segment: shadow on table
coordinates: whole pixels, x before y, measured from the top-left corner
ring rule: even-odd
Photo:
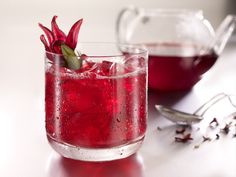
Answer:
[[[143,165],[141,157],[139,155],[135,154],[127,158],[113,161],[103,162],[91,162],[79,161],[65,158],[60,156],[56,154],[53,154],[49,161],[48,173],[48,177],[54,177],[52,176],[61,177],[143,177]]]

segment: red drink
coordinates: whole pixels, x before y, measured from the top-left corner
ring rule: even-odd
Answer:
[[[147,104],[146,91],[146,59],[142,56],[134,56],[125,54],[125,55],[116,56],[115,62],[114,57],[110,59],[107,57],[88,57],[84,63],[82,68],[76,71],[71,70],[49,61],[46,68],[46,128],[49,141],[53,148],[64,156],[82,160],[81,155],[74,157],[74,153],[84,148],[88,154],[91,149],[114,149],[118,146],[118,150],[115,153],[119,152],[120,158],[133,154],[135,152],[129,152],[122,156],[126,150],[121,148],[127,145],[137,143],[140,148],[146,129]],[[72,149],[73,153],[68,155],[71,151],[64,152],[68,147]],[[89,160],[90,155],[82,159]],[[102,160],[96,157],[91,160]],[[131,151],[137,151],[136,147]],[[95,157],[99,152],[93,154]],[[115,159],[119,157],[111,157]]]
[[[201,75],[203,74],[211,68],[215,62],[218,56],[216,55],[214,51],[200,55],[197,52],[197,47],[190,45],[170,44],[153,44],[145,45],[150,48],[149,53],[149,64],[148,62],[149,70],[149,87],[153,89],[157,89],[166,91],[175,90],[181,90],[190,89],[194,85],[201,79]]]

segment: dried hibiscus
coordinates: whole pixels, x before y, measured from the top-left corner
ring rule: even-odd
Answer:
[[[81,58],[76,55],[74,51],[76,47],[78,38],[78,36],[83,19],[78,20],[71,28],[67,36],[58,26],[56,21],[57,17],[58,16],[54,16],[52,19],[51,24],[51,30],[39,23],[39,27],[42,29],[45,34],[44,36],[43,33],[40,37],[41,42],[44,44],[45,50],[48,52],[46,57],[52,61],[54,60],[54,56],[53,53],[56,54],[63,55],[62,60],[65,60],[60,63],[66,63],[66,66],[70,69],[75,69],[75,70],[80,68],[82,63]],[[46,39],[45,37],[46,34]]]
[[[178,129],[176,130],[176,134],[183,134],[186,130],[185,126],[184,128],[183,126],[182,129]]]
[[[230,127],[231,123],[227,124],[225,124],[224,128],[221,129],[221,130],[224,134],[228,134],[230,130]]]
[[[219,123],[217,119],[215,118],[209,123],[210,127],[215,127],[219,125]]]
[[[204,143],[208,141],[208,142],[212,140],[211,138],[206,136],[202,136],[203,139],[201,143],[197,145],[194,146],[195,149],[197,149]],[[217,137],[218,137],[218,136],[217,135]]]
[[[157,129],[158,131],[162,131],[162,128],[158,126]]]
[[[175,137],[175,141],[178,142],[185,143],[189,141],[189,140],[193,140],[193,138],[192,138],[190,133],[185,135],[181,138],[182,137]]]
[[[207,141],[211,141],[211,138],[209,137],[203,136],[203,140],[202,143],[206,142]]]

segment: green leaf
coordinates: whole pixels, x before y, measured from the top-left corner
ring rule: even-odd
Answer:
[[[67,46],[68,45],[62,44],[61,47],[62,53],[66,61],[67,65],[69,69],[77,70],[81,68],[82,64],[82,60],[78,58],[79,57],[75,54],[74,50]]]

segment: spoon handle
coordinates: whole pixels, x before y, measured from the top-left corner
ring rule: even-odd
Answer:
[[[230,96],[224,93],[220,93],[216,95],[209,100],[200,107],[194,112],[194,115],[196,115],[202,116],[206,113],[209,108],[210,108],[219,101],[222,100],[222,99],[227,97],[232,105],[232,106],[236,107],[236,104],[235,106],[230,98]]]

